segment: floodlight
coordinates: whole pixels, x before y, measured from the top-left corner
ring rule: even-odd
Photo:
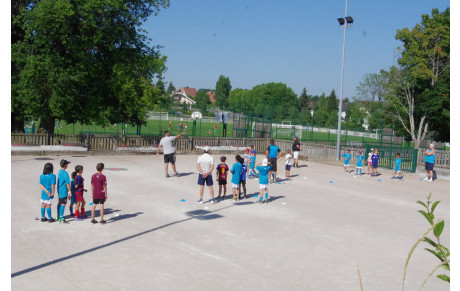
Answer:
[[[346,17],[345,18],[345,19],[347,23],[348,24],[352,24],[353,22],[353,18],[349,16],[348,16]]]
[[[340,25],[344,25],[345,23],[345,19],[343,18],[339,18],[337,19]]]

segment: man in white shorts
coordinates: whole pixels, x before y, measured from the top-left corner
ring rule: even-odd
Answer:
[[[298,162],[299,154],[302,149],[300,146],[300,142],[298,141],[296,136],[294,136],[293,139],[294,141],[292,146],[293,158],[294,160],[293,167],[295,167],[299,168]]]

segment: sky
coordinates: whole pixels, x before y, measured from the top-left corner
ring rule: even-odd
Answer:
[[[171,5],[146,21],[143,26],[152,40],[150,44],[163,46],[159,52],[167,57],[167,70],[163,77],[167,84],[171,81],[176,88],[186,87],[214,89],[220,74],[230,78],[232,88],[250,89],[263,83],[278,82],[284,83],[299,95],[305,87],[309,95],[329,94],[334,88],[338,97],[340,92],[343,40],[344,33],[336,18],[345,16],[346,0],[309,1],[305,0],[266,1],[256,0],[251,1],[233,0],[203,0],[197,1],[171,0]],[[354,23],[346,32],[345,64],[344,73],[343,98],[352,98],[356,93],[356,89],[366,73],[377,73],[382,69],[387,69],[396,64],[399,54],[397,48],[403,44],[395,39],[396,31],[405,27],[412,28],[421,21],[421,14],[431,14],[433,7],[443,11],[450,6],[450,2],[445,0],[388,0],[384,1],[358,0],[349,0],[347,4],[348,16],[353,17]]]

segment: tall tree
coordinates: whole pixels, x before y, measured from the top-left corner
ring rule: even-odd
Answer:
[[[54,132],[55,119],[63,120],[69,123],[73,122],[106,124],[116,122],[127,122],[133,124],[141,124],[145,119],[145,112],[149,104],[160,102],[159,90],[155,90],[151,80],[161,75],[165,68],[166,57],[160,55],[157,47],[150,47],[148,38],[139,28],[148,16],[169,5],[169,0],[73,0],[42,0],[31,2],[12,20],[25,31],[24,39],[12,44],[12,61],[16,63],[19,72],[16,78],[12,78],[12,111],[20,103],[22,114],[27,118],[41,119],[41,127],[48,132]]]
[[[363,79],[360,83],[356,88],[358,99],[363,101],[382,102],[384,99],[385,90],[387,81],[384,74],[380,73],[379,74],[371,73],[366,73],[363,78]]]
[[[310,97],[311,96],[307,95],[307,91],[306,88],[303,88],[301,95],[300,94],[298,103],[299,111],[305,110],[309,110],[310,108]]]
[[[212,103],[211,102],[209,96],[207,93],[211,91],[210,89],[199,89],[196,94],[195,100],[196,100],[198,106],[203,114],[205,113],[207,109],[207,105]]]
[[[168,86],[167,91],[168,94],[172,94],[176,89],[173,84],[171,80]]]
[[[229,78],[222,75],[221,75],[216,83],[215,97],[216,99],[217,106],[221,108],[225,108],[228,107],[228,98],[230,91],[232,87]]]

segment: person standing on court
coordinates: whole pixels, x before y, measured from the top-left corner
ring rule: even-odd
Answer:
[[[169,131],[165,131],[165,136],[161,139],[159,144],[158,147],[156,156],[159,157],[160,148],[163,147],[164,161],[164,166],[166,178],[171,176],[168,173],[168,164],[171,163],[172,168],[174,172],[174,176],[179,176],[179,175],[176,170],[175,163],[176,160],[174,150],[173,141],[177,138],[186,133],[185,131],[175,136],[170,136],[170,132]]]
[[[270,178],[272,183],[276,182],[277,178],[277,160],[282,152],[278,146],[274,145],[274,139],[270,139],[270,144],[267,149],[268,153],[268,159],[271,166],[271,168],[269,172],[269,180]],[[274,173],[273,178],[272,180],[272,172]]]
[[[435,160],[435,149],[433,144],[429,144],[429,149],[424,152],[425,156],[425,164],[426,176],[423,180],[425,181],[432,182],[433,175],[433,171]]]
[[[197,202],[201,204],[203,203],[204,183],[209,187],[211,199],[210,201],[213,205],[216,202],[214,198],[212,172],[214,168],[213,157],[209,154],[210,150],[208,146],[204,147],[204,153],[198,158],[197,163],[197,168],[199,172],[198,181],[198,185],[200,185],[200,198]]]
[[[294,136],[293,139],[294,141],[292,147],[294,163],[293,162],[293,167],[299,168],[298,161],[299,156],[300,152],[302,149],[300,145],[300,142],[298,141],[296,136]]]

